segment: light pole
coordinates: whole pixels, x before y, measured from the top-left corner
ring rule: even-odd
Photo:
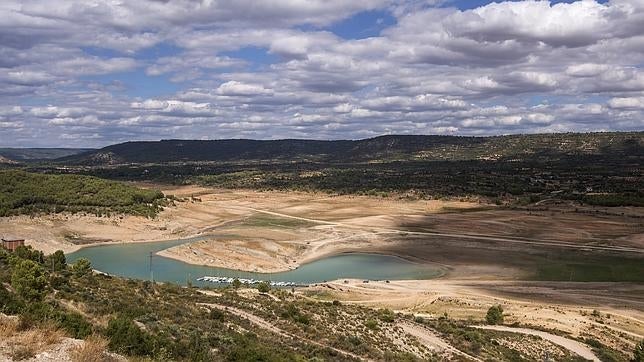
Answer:
[[[153,268],[152,263],[153,257],[155,256],[153,252],[149,252],[149,268],[150,278],[151,282],[154,282]]]

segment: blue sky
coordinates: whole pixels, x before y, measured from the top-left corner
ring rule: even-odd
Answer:
[[[482,135],[518,133],[644,129],[644,52],[644,4],[638,0],[531,1],[367,0],[361,2],[272,0],[259,3],[250,0],[197,2],[188,0],[111,2],[98,2],[93,7],[80,0],[29,1],[8,0],[0,9],[0,69],[0,146],[72,146],[94,147],[136,139],[186,138],[285,138],[352,139],[393,133]]]

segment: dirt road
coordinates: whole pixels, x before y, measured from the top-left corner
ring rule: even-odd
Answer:
[[[510,332],[529,335],[537,336],[549,341],[566,349],[588,360],[599,362],[600,360],[595,355],[590,348],[583,344],[574,340],[552,334],[547,332],[524,328],[519,328],[503,326],[480,326],[474,325],[473,328],[485,329],[490,330]]]
[[[397,324],[400,327],[408,334],[418,338],[419,341],[431,349],[438,351],[446,351],[464,357],[469,360],[482,362],[480,359],[463,352],[455,348],[443,340],[433,331],[423,326],[406,321],[402,321]]]
[[[350,352],[346,351],[315,341],[289,333],[277,327],[270,322],[249,312],[234,307],[211,303],[200,303],[198,304],[210,308],[220,309],[239,316],[247,320],[261,328],[281,336],[294,339],[298,339],[303,341],[326,349],[330,349],[340,354],[359,360],[365,361],[366,359]]]

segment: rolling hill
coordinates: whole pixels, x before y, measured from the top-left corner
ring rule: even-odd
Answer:
[[[0,163],[3,158],[14,161],[46,160],[54,159],[73,155],[84,152],[92,151],[94,149],[82,148],[5,148],[0,148]]]
[[[138,163],[203,162],[254,161],[270,160],[291,161],[352,162],[394,161],[401,160],[506,160],[532,158],[545,159],[566,155],[608,154],[621,157],[644,154],[644,132],[612,132],[608,133],[575,133],[472,137],[426,135],[392,135],[360,140],[336,140],[332,141],[287,139],[283,140],[259,140],[237,139],[215,140],[172,140],[128,142],[57,159],[56,162],[78,165],[108,165]]]

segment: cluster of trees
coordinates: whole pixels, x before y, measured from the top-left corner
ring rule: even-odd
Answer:
[[[7,283],[11,286],[11,291],[0,285],[0,312],[11,315],[18,315],[23,326],[28,327],[40,324],[55,325],[64,330],[71,336],[77,338],[84,338],[91,334],[93,330],[91,323],[78,313],[64,309],[54,300],[49,299],[53,290],[67,284],[72,274],[62,251],[58,251],[51,255],[45,257],[42,252],[34,250],[30,247],[20,246],[13,254],[0,249],[0,281]],[[77,263],[73,265],[75,278],[84,278],[91,274],[91,265],[89,268],[77,269]],[[89,265],[88,260],[80,260],[81,264]]]
[[[568,199],[599,206],[644,206],[644,193],[639,185],[644,181],[644,176],[638,163],[627,158],[617,159],[601,156],[576,156],[541,162],[537,160],[459,161],[422,161],[369,164],[321,164],[317,163],[291,164],[221,166],[203,167],[198,170],[185,170],[190,174],[203,173],[199,175],[186,176],[183,182],[191,182],[215,187],[279,190],[325,191],[337,193],[379,196],[395,193],[407,193],[421,198],[481,196],[492,199],[503,199],[509,202],[532,203],[551,198]]]
[[[156,190],[141,189],[118,182],[105,180],[94,177],[75,175],[56,175],[31,173],[19,170],[0,171],[0,216],[5,216],[43,212],[81,212],[94,213],[100,215],[114,213],[122,213],[142,215],[152,217],[156,215],[167,202],[162,193]]]
[[[109,179],[135,181],[150,181],[174,184],[200,184],[208,186],[270,190],[322,191],[345,194],[386,195],[393,193],[404,193],[422,198],[482,196],[500,202],[532,203],[551,198],[567,199],[598,206],[644,206],[644,194],[640,186],[644,181],[641,165],[644,161],[642,150],[642,133],[620,134],[552,135],[518,136],[480,139],[453,138],[447,137],[433,140],[422,138],[399,138],[391,148],[386,139],[378,138],[361,143],[356,150],[372,157],[372,162],[346,156],[347,152],[339,152],[338,157],[324,158],[271,158],[270,153],[260,153],[271,160],[259,162],[245,153],[235,153],[236,158],[205,162],[200,157],[216,157],[212,153],[200,154],[201,148],[194,154],[177,153],[185,162],[165,163],[159,159],[157,164],[83,167],[66,171]],[[146,144],[134,154],[138,157],[157,157],[156,153],[145,155],[146,149],[158,147]],[[411,156],[405,153],[416,148],[424,150],[420,156]],[[48,172],[53,170],[44,164],[33,170]],[[118,146],[126,150],[134,146],[125,144]],[[481,157],[488,153],[496,156],[487,158]],[[185,152],[185,143],[180,149]]]
[[[626,156],[642,153],[644,132],[615,132],[611,133],[585,133],[518,135],[487,137],[445,136],[433,135],[390,135],[354,141],[344,140],[327,141],[309,140],[246,140],[242,139],[228,140],[166,140],[151,142],[130,142],[109,146],[102,149],[65,158],[57,161],[77,165],[94,165],[143,163],[143,164],[193,161],[198,162],[214,162],[283,160],[288,163],[302,160],[344,163],[401,160],[469,160],[499,158],[515,159],[527,156],[533,158],[556,158],[562,155],[607,154]]]

